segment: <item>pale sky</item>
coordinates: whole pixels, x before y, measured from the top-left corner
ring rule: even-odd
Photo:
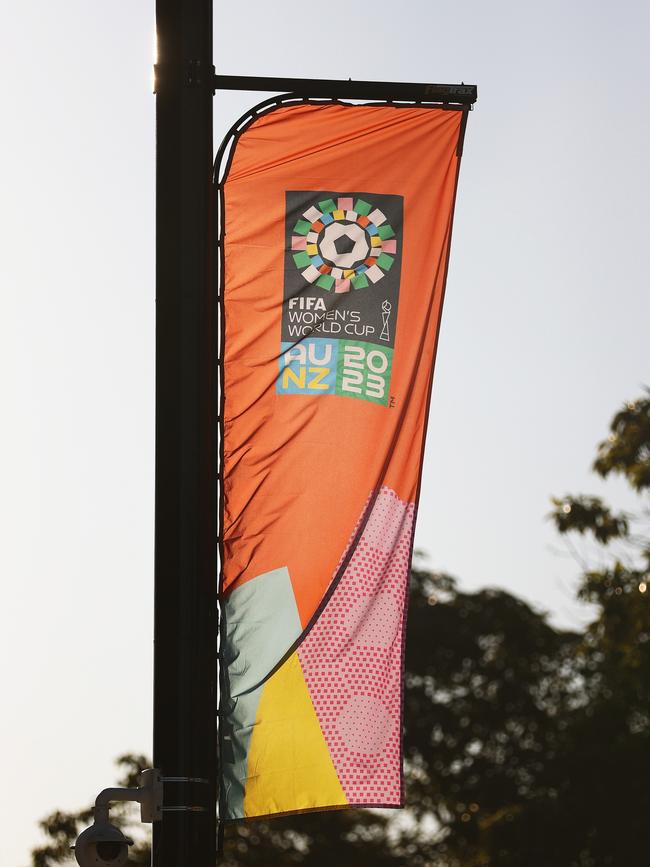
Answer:
[[[548,611],[559,625],[583,623],[586,613],[572,599],[578,567],[545,520],[552,493],[604,492],[622,506],[632,505],[620,483],[601,484],[588,469],[613,412],[650,380],[648,337],[650,302],[647,273],[650,124],[645,106],[650,83],[647,48],[650,7],[644,2],[591,0],[424,2],[331,3],[319,6],[253,1],[215,6],[216,70],[234,74],[477,83],[480,101],[469,119],[433,397],[417,544],[429,553],[431,565],[457,575],[465,589],[499,584]],[[38,836],[35,820],[56,807],[76,810],[114,781],[113,758],[125,750],[151,752],[154,381],[154,98],[151,92],[154,4],[121,0],[100,4],[80,0],[3,2],[0,35],[2,154],[0,369],[3,408],[0,441],[2,711],[0,721],[2,771],[0,865],[23,867]],[[215,98],[215,141],[261,95],[228,93]]]

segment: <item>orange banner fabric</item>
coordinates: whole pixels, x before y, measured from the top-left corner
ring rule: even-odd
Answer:
[[[221,588],[225,672],[222,681],[222,812],[226,819],[355,805],[399,806],[402,802],[401,749],[402,660],[406,593],[432,375],[444,291],[465,111],[436,107],[304,103],[279,106],[259,116],[236,138],[223,184],[223,274],[222,565]]]

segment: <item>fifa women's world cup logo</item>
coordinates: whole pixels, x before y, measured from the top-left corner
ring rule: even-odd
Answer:
[[[354,397],[385,406],[389,405],[389,393],[397,320],[400,281],[403,198],[398,195],[360,192],[288,191],[286,195],[286,224],[285,271],[281,347],[277,393],[315,396],[322,394]]]

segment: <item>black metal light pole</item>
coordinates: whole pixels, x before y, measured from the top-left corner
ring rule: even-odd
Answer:
[[[156,435],[154,677],[154,763],[164,779],[163,820],[154,824],[153,867],[214,867],[216,861],[217,567],[216,489],[217,423],[216,295],[212,278],[212,204],[213,132],[212,0],[156,0],[158,59],[156,70]]]

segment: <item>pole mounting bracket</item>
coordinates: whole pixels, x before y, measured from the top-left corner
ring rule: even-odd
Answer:
[[[207,64],[197,59],[186,61],[186,66],[185,85],[188,87],[196,87],[209,86],[214,93],[215,66],[211,64]]]

